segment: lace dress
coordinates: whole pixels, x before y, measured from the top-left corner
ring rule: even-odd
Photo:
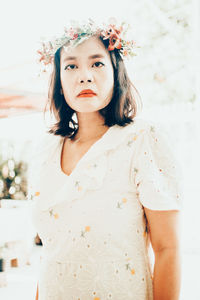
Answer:
[[[150,254],[148,226],[144,213],[144,207],[154,210],[179,210],[181,206],[181,201],[179,181],[180,177],[178,164],[163,132],[154,123],[136,118],[133,123],[123,127],[114,125],[95,143],[91,147],[78,163],[72,173],[68,176],[62,172],[60,165],[61,152],[64,138],[48,135],[43,141],[35,155],[31,176],[31,190],[33,202],[33,221],[43,243],[43,252],[40,269],[39,288],[39,300],[153,300],[152,284],[153,264]]]

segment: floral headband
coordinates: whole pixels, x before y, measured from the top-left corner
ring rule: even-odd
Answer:
[[[114,49],[118,49],[121,57],[126,57],[128,58],[137,55],[133,51],[134,48],[140,48],[136,44],[134,40],[128,39],[126,38],[126,34],[130,26],[124,22],[119,26],[116,25],[116,20],[112,19],[110,24],[106,25],[105,23],[102,25],[95,25],[95,22],[91,19],[81,24],[72,20],[69,29],[64,28],[64,34],[59,37],[55,37],[50,41],[42,42],[42,47],[37,52],[39,55],[39,62],[42,63],[44,68],[43,71],[46,71],[45,68],[47,65],[52,64],[54,60],[54,56],[57,50],[61,47],[67,50],[70,47],[76,46],[81,43],[85,40],[92,36],[97,35],[103,38],[103,40],[109,40],[108,50],[113,51]]]

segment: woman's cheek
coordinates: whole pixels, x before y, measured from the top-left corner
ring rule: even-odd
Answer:
[[[69,76],[68,74],[66,75],[64,74],[61,78],[61,83],[63,87],[65,87],[72,86],[72,85],[74,81],[73,76]]]

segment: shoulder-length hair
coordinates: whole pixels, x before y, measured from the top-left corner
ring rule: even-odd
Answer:
[[[110,127],[116,124],[121,126],[125,126],[130,123],[132,123],[138,111],[139,106],[141,109],[142,105],[140,96],[137,90],[129,78],[124,62],[119,53],[119,50],[115,49],[114,51],[109,51],[110,57],[114,72],[114,86],[113,95],[111,100],[107,106],[99,110],[99,112],[104,118],[104,124]],[[48,95],[48,99],[50,106],[50,112],[53,113],[57,121],[48,132],[55,135],[66,136],[72,137],[76,132],[78,128],[78,123],[72,118],[75,112],[66,102],[64,96],[61,92],[60,67],[60,56],[61,48],[59,48],[55,54],[54,59],[53,68],[49,83]],[[107,50],[108,46],[108,40],[104,40],[100,37],[99,37]],[[138,96],[138,99],[135,97]]]

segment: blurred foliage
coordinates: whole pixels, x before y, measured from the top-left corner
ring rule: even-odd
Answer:
[[[0,143],[0,199],[9,199],[22,200],[26,199],[27,195],[27,163],[21,160],[17,160],[14,156],[14,147],[11,143],[7,143],[5,148],[5,144],[3,148]]]

